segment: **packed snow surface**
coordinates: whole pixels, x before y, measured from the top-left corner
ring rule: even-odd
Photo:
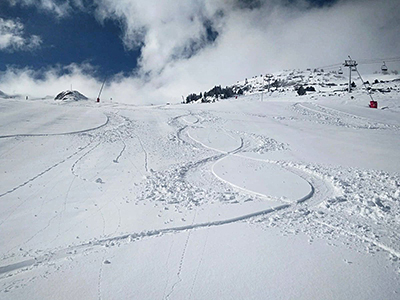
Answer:
[[[375,94],[379,104],[388,109],[370,109],[368,95],[360,93],[325,96],[319,92],[301,97],[283,92],[264,94],[256,93],[214,103],[140,107],[113,103],[34,101],[0,99],[0,256],[0,299],[400,299],[400,105],[399,94]]]

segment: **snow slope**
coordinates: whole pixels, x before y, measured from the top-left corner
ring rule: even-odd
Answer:
[[[290,90],[274,95],[252,93],[235,99],[206,104],[135,107],[126,105],[85,102],[61,105],[48,101],[21,101],[0,99],[2,116],[0,123],[0,299],[378,299],[398,299],[400,292],[400,176],[398,172],[400,138],[399,95],[395,93],[379,95],[379,101],[388,104],[389,109],[367,109],[368,95],[355,91],[352,95],[316,93],[300,97]]]

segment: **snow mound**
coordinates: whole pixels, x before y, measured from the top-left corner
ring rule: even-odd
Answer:
[[[53,99],[55,100],[70,101],[74,101],[87,100],[88,98],[82,94],[80,92],[76,91],[67,90],[60,93]]]

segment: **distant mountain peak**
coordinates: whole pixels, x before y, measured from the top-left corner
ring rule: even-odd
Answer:
[[[75,90],[69,90],[61,92],[54,98],[54,100],[69,101],[74,101],[87,100],[88,98],[79,92]]]

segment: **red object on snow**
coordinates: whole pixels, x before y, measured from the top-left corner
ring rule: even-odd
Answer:
[[[97,98],[97,102],[100,102],[100,98]]]
[[[377,101],[375,101],[371,100],[369,106],[371,108],[377,108],[378,106],[378,105]]]

